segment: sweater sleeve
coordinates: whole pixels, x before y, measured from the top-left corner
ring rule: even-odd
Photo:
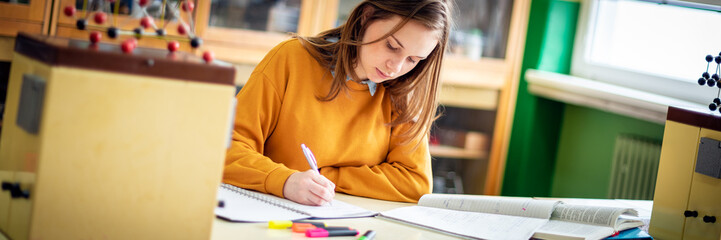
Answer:
[[[377,165],[372,166],[324,167],[320,169],[321,173],[336,184],[336,191],[344,192],[349,194],[394,201],[415,202],[423,195],[431,192],[432,188],[431,159],[428,147],[428,141],[426,137],[403,144],[398,134],[405,125],[399,125],[391,130],[390,148],[386,160]]]
[[[253,71],[247,83],[241,90],[237,96],[238,105],[236,109],[234,128],[231,145],[226,154],[225,164],[223,176],[223,182],[243,188],[250,189],[283,197],[283,187],[285,182],[290,175],[298,171],[290,169],[283,164],[275,162],[263,155],[265,141],[272,132],[276,125],[281,105],[281,98],[274,83],[261,71]]]

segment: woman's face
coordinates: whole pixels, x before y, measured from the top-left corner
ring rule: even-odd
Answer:
[[[358,64],[355,68],[355,72],[360,79],[368,79],[376,83],[380,83],[384,81],[394,79],[407,73],[413,69],[419,62],[427,57],[433,50],[438,43],[437,36],[437,32],[431,30],[414,20],[411,20],[396,32],[386,38],[371,44],[365,44],[360,47]],[[396,25],[402,21],[401,16],[393,16],[392,18],[373,21],[367,28],[362,40],[363,43],[371,42],[382,37],[393,29]]]

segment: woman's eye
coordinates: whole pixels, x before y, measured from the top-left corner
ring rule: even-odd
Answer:
[[[417,62],[414,60],[410,57],[409,56],[408,60],[410,63],[414,64]]]
[[[398,49],[399,48],[395,48],[389,43],[391,42],[386,42],[386,44],[389,49],[394,51]]]

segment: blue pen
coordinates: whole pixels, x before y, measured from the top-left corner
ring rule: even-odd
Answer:
[[[304,154],[311,168],[312,169],[318,173],[319,173],[318,167],[317,166],[317,162],[313,154],[309,148],[304,144],[301,144],[301,147]]]

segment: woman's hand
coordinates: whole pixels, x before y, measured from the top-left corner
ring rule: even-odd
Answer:
[[[315,205],[319,206],[332,201],[335,193],[335,184],[312,169],[304,172],[298,172],[291,174],[284,184],[283,193],[285,198],[306,205]]]

